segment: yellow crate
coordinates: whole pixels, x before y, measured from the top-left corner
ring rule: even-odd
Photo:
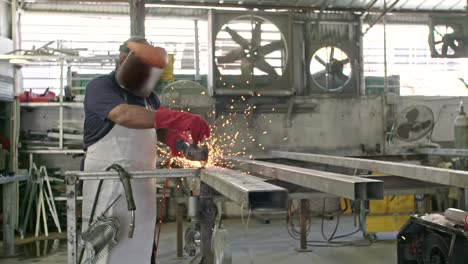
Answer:
[[[366,218],[366,223],[365,227],[367,233],[390,232],[399,231],[404,224],[410,219],[410,215],[399,215],[377,216],[371,216],[371,215]]]

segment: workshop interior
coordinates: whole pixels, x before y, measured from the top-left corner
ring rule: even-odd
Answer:
[[[0,0],[0,263],[66,263],[70,264],[113,263],[210,264],[337,263],[460,264],[468,262],[468,115],[468,0],[41,0]],[[105,136],[91,142],[88,133],[105,129]],[[109,91],[117,93],[120,104],[112,109]],[[121,104],[129,107],[115,118],[111,113]],[[134,109],[142,112],[133,118],[121,122]],[[150,127],[139,127],[143,120],[150,120]],[[157,101],[154,108],[148,106],[149,97]]]

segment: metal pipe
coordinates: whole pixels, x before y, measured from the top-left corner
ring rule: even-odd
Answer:
[[[436,148],[420,148],[413,151],[418,154],[432,155],[447,156],[451,156],[468,157],[468,149],[454,149]]]
[[[385,15],[382,19],[383,23],[383,38],[384,44],[383,42],[384,54],[384,93],[385,95],[388,94],[388,70],[387,65],[387,37],[386,26],[386,22]],[[384,7],[386,10],[387,6],[387,0],[384,0]]]
[[[352,176],[297,167],[267,162],[250,160],[238,157],[226,157],[227,161],[236,168],[252,174],[267,177],[284,181],[323,192],[354,200],[359,200],[364,199],[368,200],[377,199],[383,199],[383,182],[378,180],[368,179]]]
[[[194,44],[194,50],[195,76],[195,80],[198,81],[201,79],[200,76],[200,70],[199,51],[199,33],[198,20],[194,20],[194,33],[195,37]]]
[[[59,111],[59,148],[62,149],[63,149],[63,140],[64,142],[63,133],[63,107],[64,87],[63,83],[64,71],[64,61],[63,58],[60,62],[61,71],[60,72],[60,87],[59,104],[60,102]]]
[[[177,245],[177,258],[183,258],[183,218],[184,210],[183,205],[177,202],[176,205],[176,225]]]
[[[16,182],[23,181],[25,181],[29,179],[29,175],[24,175],[26,176],[22,176],[4,177],[0,177],[0,185]]]
[[[468,187],[468,171],[463,171],[439,168],[417,165],[393,162],[355,158],[303,153],[279,151],[271,151],[272,155],[277,158],[282,158],[301,161],[325,164],[342,167],[360,169],[373,171],[417,180],[464,188]]]
[[[400,0],[396,0],[387,8],[385,8],[385,9],[372,24],[371,23],[369,27],[364,33],[364,35],[372,28],[378,23],[379,23],[382,18],[388,13],[393,10],[393,9],[395,6]]]
[[[66,183],[67,204],[66,209],[67,207],[67,243],[68,259],[67,264],[77,264],[77,237],[76,222],[77,218],[76,213],[76,181],[73,179],[69,179]]]
[[[130,172],[132,179],[137,179],[160,178],[177,178],[192,177],[196,177],[200,174],[200,169],[159,169],[152,171],[134,171]],[[74,177],[78,180],[116,180],[120,179],[118,172],[108,171],[90,172],[72,171],[68,171],[63,174],[68,178]]]
[[[299,252],[308,252],[312,251],[307,248],[307,217],[308,219],[310,213],[308,209],[308,200],[306,199],[301,199],[300,202],[300,248],[296,250]]]

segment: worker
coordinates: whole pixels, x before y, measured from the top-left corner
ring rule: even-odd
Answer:
[[[180,156],[175,147],[176,140],[188,141],[187,132],[191,135],[194,144],[210,136],[210,130],[208,124],[202,117],[190,113],[170,110],[160,106],[160,102],[153,89],[157,81],[158,73],[153,74],[152,67],[144,63],[140,65],[130,67],[130,71],[123,74],[138,74],[129,78],[136,82],[131,85],[124,85],[116,77],[121,65],[126,61],[130,52],[129,45],[136,43],[140,46],[153,48],[143,37],[132,37],[121,45],[117,70],[107,75],[98,77],[90,81],[86,88],[86,93],[84,103],[85,119],[84,128],[84,149],[86,154],[82,166],[85,171],[103,171],[115,162],[129,171],[155,170],[156,158],[156,137],[170,147],[173,155]],[[125,198],[118,200],[105,215],[117,217],[120,221],[119,242],[100,263],[124,264],[133,263],[143,264],[151,262],[153,248],[156,218],[156,181],[152,179],[131,181],[136,207],[136,219],[134,235],[132,239],[127,237],[130,219]],[[123,189],[119,180],[105,180],[100,191],[95,214],[100,215],[121,193],[124,197]],[[98,187],[98,181],[84,181],[83,186],[83,210],[82,214],[83,230],[86,230]],[[168,56],[163,49],[159,48],[158,59],[164,59]]]

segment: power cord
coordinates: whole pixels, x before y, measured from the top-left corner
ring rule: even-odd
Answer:
[[[362,220],[359,214],[354,213],[354,217],[358,217],[358,228],[351,232],[341,235],[336,236],[341,219],[341,215],[349,208],[349,206],[345,199],[345,209],[340,208],[336,216],[336,223],[331,235],[328,238],[325,234],[325,216],[326,198],[323,198],[321,221],[321,233],[323,240],[311,240],[307,241],[307,246],[318,247],[337,247],[352,246],[359,247],[368,246],[372,245],[372,241],[368,239],[368,243],[364,244],[358,243],[351,241],[337,241],[337,239],[345,238],[353,235],[364,229],[362,224]],[[297,227],[297,215],[299,215],[299,209],[294,206],[294,202],[290,201],[288,206],[287,225],[288,234],[295,240],[300,240],[300,231]],[[306,214],[307,227],[306,232],[307,236],[310,234],[312,222],[311,220],[310,205],[309,201],[307,201],[305,214]]]

